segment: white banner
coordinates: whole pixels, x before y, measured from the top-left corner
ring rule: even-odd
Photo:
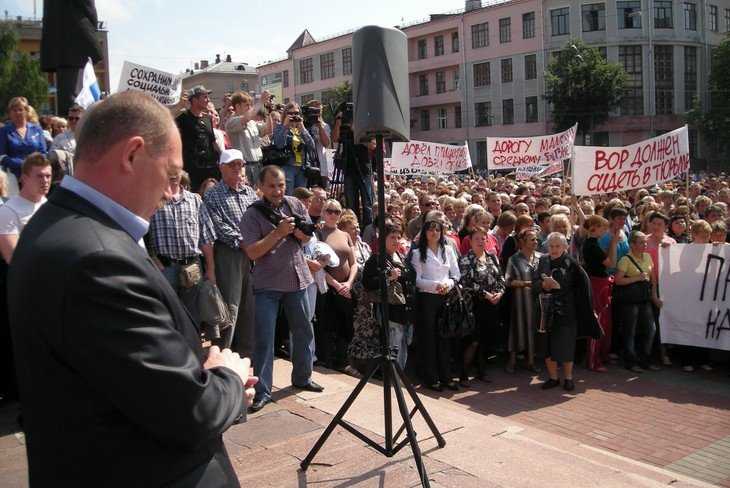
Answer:
[[[163,105],[173,105],[179,102],[182,89],[181,77],[177,75],[141,65],[125,61],[123,65],[118,88],[119,92],[130,90],[142,91],[154,98]]]
[[[567,130],[555,135],[527,137],[487,137],[487,167],[489,171],[517,168],[523,166],[532,166],[561,161],[572,158],[575,137],[577,129],[577,124]]]
[[[521,166],[517,168],[515,172],[515,176],[517,180],[525,180],[543,174],[549,167],[549,165],[538,165],[534,166]]]
[[[392,154],[390,160],[385,169],[385,174],[402,175],[436,175],[449,174],[468,169],[472,167],[468,145],[457,146],[444,144],[416,141],[394,142],[392,146]]]
[[[663,343],[696,346],[726,350],[730,350],[730,245],[675,244],[660,249],[659,290],[663,305],[660,315],[661,339]]]
[[[689,143],[687,126],[626,147],[606,147],[576,146],[572,173],[573,194],[578,195],[602,194],[643,188],[671,180],[686,173],[690,167]]]

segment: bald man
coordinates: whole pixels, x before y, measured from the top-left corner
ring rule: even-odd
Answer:
[[[155,486],[198,487],[239,485],[222,442],[222,433],[244,414],[253,397],[256,378],[249,377],[249,361],[229,351],[212,348],[205,358],[197,328],[167,281],[147,255],[142,239],[151,217],[162,201],[170,198],[170,179],[177,177],[182,167],[180,136],[167,109],[142,93],[128,91],[111,96],[88,111],[78,131],[75,176],[66,176],[57,190],[25,228],[14,254],[9,274],[9,312],[23,411],[31,486]]]

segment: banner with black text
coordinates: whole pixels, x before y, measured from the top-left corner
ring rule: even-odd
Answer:
[[[489,171],[518,168],[525,166],[534,166],[559,162],[572,158],[574,142],[577,129],[577,124],[567,130],[553,135],[524,137],[487,137],[487,167]]]
[[[123,65],[118,88],[119,92],[130,90],[141,91],[149,95],[154,98],[163,105],[173,105],[179,102],[182,89],[181,77],[176,75],[153,68],[125,61]]]
[[[467,144],[457,146],[437,143],[417,141],[393,142],[391,157],[385,164],[385,173],[388,174],[405,176],[410,175],[437,175],[450,174],[470,169],[472,164]]]

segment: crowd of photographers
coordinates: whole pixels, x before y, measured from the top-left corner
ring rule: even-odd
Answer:
[[[573,366],[575,362],[601,373],[614,361],[639,374],[678,364],[687,372],[713,369],[713,352],[700,348],[660,346],[658,320],[662,305],[657,283],[657,248],[678,243],[725,245],[730,182],[724,177],[707,176],[691,185],[676,184],[596,197],[574,198],[559,177],[519,182],[510,176],[486,177],[467,175],[422,178],[386,177],[386,209],[373,204],[375,141],[356,145],[351,130],[352,104],[340,105],[331,128],[323,119],[321,102],[279,104],[265,91],[257,101],[242,91],[226,97],[223,106],[216,110],[204,86],[196,86],[172,109],[181,137],[185,173],[170,176],[172,196],[154,215],[144,243],[154,261],[200,326],[204,340],[251,358],[259,379],[252,410],[261,410],[271,399],[274,354],[291,358],[293,386],[318,393],[324,389],[312,380],[313,366],[320,365],[356,375],[367,374],[382,350],[379,333],[380,273],[376,258],[380,239],[385,240],[390,351],[420,384],[435,391],[468,389],[474,379],[489,381],[489,369],[498,365],[511,374],[521,367],[537,374],[547,369],[543,388],[574,389]],[[4,203],[0,208],[0,245],[4,274],[21,230],[64,175],[73,175],[74,128],[85,111],[76,105],[68,113],[66,130],[55,117],[46,128],[24,98],[18,96],[8,105],[8,120],[0,131],[0,152]],[[6,316],[2,318],[2,394],[6,399],[14,396]],[[385,235],[377,235],[377,219],[385,219]],[[334,163],[324,152],[335,148]]]

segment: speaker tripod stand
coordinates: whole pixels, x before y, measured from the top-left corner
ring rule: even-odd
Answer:
[[[392,457],[404,447],[410,444],[423,488],[430,488],[430,485],[415,431],[413,427],[412,420],[416,413],[420,413],[437,441],[439,447],[443,448],[446,443],[404,372],[391,353],[388,337],[388,307],[385,253],[385,218],[378,218],[379,245],[378,264],[380,279],[380,296],[379,331],[381,354],[375,360],[367,375],[362,378],[300,465],[302,471],[306,471],[314,458],[338,425],[385,456]],[[383,446],[365,435],[343,418],[369,381],[378,369],[383,375],[384,423],[385,440]],[[384,210],[383,135],[376,135],[376,162],[378,173],[378,199],[380,208]],[[394,434],[393,429],[392,394],[394,392],[399,413],[403,423]],[[415,406],[409,411],[403,391],[404,387]],[[398,440],[405,431],[405,438]]]

